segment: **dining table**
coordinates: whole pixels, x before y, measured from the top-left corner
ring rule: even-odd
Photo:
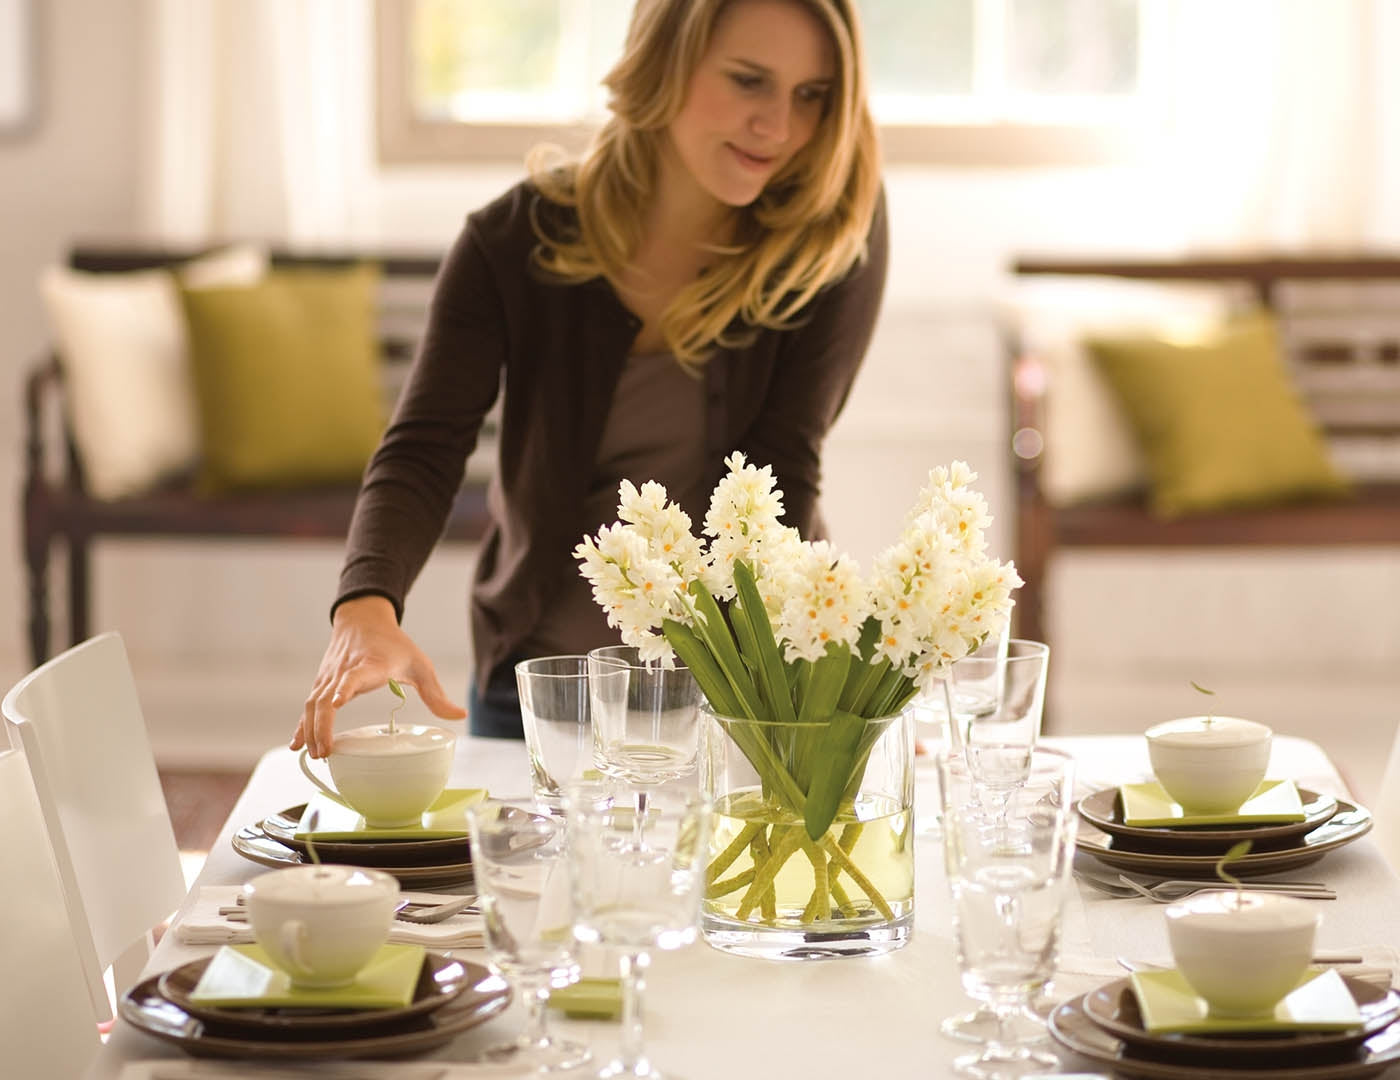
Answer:
[[[935,828],[915,836],[915,926],[906,945],[883,955],[779,961],[736,956],[697,942],[671,952],[656,952],[645,975],[645,1045],[651,1060],[666,1074],[700,1080],[953,1076],[953,1061],[971,1046],[940,1034],[940,1021],[975,1005],[964,992],[940,838]],[[480,1062],[483,1048],[515,1037],[524,1012],[514,1001],[504,1011],[423,1056],[373,1063],[329,1061],[299,1064],[254,1060],[220,1062],[186,1057],[178,1047],[148,1035],[119,1019],[86,1076],[91,1080],[198,1080],[203,1077],[311,1076],[416,1080],[526,1075],[512,1067]],[[1117,958],[1169,959],[1163,904],[1109,896],[1076,877],[1065,904],[1057,970],[1047,993],[1053,999],[1069,999],[1124,975]],[[1275,875],[1326,881],[1337,899],[1313,901],[1323,916],[1315,945],[1319,951],[1360,952],[1383,963],[1396,959],[1400,937],[1400,881],[1368,835],[1328,852],[1306,870]],[[172,925],[187,916],[201,887],[244,884],[268,869],[238,855],[230,843],[237,829],[314,795],[291,750],[276,748],[262,755]],[[1066,751],[1077,761],[1077,793],[1150,778],[1146,741],[1139,735],[1081,735],[1043,738],[1043,743]],[[462,736],[457,742],[450,786],[484,788],[502,797],[530,791],[526,746],[520,741]],[[1355,800],[1322,746],[1302,738],[1275,735],[1268,776],[1292,778],[1299,787]],[[617,1046],[618,1022],[557,1017],[550,1018],[556,1030],[593,1048],[595,1062],[606,1061]],[[217,946],[191,946],[167,931],[152,952],[143,978],[211,954]],[[938,808],[937,769],[925,752],[914,759],[916,816],[926,822]],[[1108,1075],[1108,1068],[1052,1045],[1066,1074]],[[459,955],[486,965],[484,949],[464,949]]]

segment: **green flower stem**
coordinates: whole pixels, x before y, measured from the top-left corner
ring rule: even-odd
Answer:
[[[811,897],[800,918],[803,923],[810,923],[819,918],[828,918],[830,913],[830,898],[826,857],[813,841],[803,833],[801,837],[802,849],[813,866],[814,886]]]
[[[867,706],[878,685],[890,668],[890,661],[883,657],[876,662],[862,662],[859,677],[848,680],[843,690],[839,704],[842,709],[861,716],[869,715]]]
[[[756,871],[755,878],[742,900],[735,916],[742,922],[747,919],[766,891],[772,889],[778,873],[792,855],[798,850],[803,832],[801,826],[784,826],[785,832],[770,848],[768,858]],[[775,825],[774,832],[781,828]]]
[[[854,863],[842,849],[836,839],[828,834],[821,839],[821,845],[830,855],[832,863],[839,865],[870,900],[883,917],[892,921],[894,914],[888,903],[880,892],[866,876]]]
[[[770,921],[776,921],[776,892],[775,887],[770,885],[763,893],[760,899],[760,909],[761,917]],[[755,867],[770,856],[771,851],[766,831],[760,830],[751,847]]]
[[[787,678],[778,645],[751,568],[742,561],[737,561],[734,570],[734,580],[742,617],[747,624],[751,658],[757,670],[760,684],[769,700],[774,719],[784,723],[795,723],[797,716],[788,692]]]
[[[864,823],[854,822],[844,826],[841,836],[838,842],[842,850],[849,856],[864,829]],[[837,881],[842,869],[839,865],[831,870],[830,880],[833,893],[837,887]]]
[[[710,864],[706,872],[706,885],[713,884],[718,878],[750,844],[755,835],[762,832],[763,826],[757,823],[750,823],[745,826],[736,837]]]
[[[751,883],[755,875],[755,870],[751,868],[732,877],[710,885],[706,891],[706,899],[717,899]]]
[[[758,720],[762,714],[760,695],[746,669],[724,615],[715,599],[700,581],[691,582],[690,590],[701,618],[697,622],[698,635],[711,652],[742,706],[745,717]]]

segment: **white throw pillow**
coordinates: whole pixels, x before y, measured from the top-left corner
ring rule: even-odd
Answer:
[[[1046,377],[1040,484],[1051,504],[1068,505],[1121,495],[1146,487],[1148,478],[1145,462],[1124,411],[1081,343],[1085,335],[1112,333],[1199,333],[1203,326],[1217,324],[1243,303],[1237,291],[1215,286],[1170,285],[1100,278],[1051,278],[1018,280],[1009,313],[1023,347],[1040,359]]]
[[[42,273],[39,285],[63,368],[70,423],[90,494],[111,500],[140,493],[168,477],[193,469],[198,459],[200,440],[183,313],[174,276],[164,269],[118,273],[89,273],[53,266]],[[254,284],[267,272],[266,253],[240,245],[183,264],[177,271],[191,288]]]

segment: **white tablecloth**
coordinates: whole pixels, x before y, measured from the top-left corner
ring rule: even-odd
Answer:
[[[971,1006],[960,987],[939,841],[920,837],[916,849],[916,929],[907,947],[882,957],[800,962],[767,962],[724,954],[703,945],[656,955],[648,975],[645,1001],[647,1046],[657,1066],[693,1080],[763,1078],[941,1077],[951,1075],[951,1060],[969,1048],[939,1035],[939,1020]],[[1162,907],[1147,901],[1109,899],[1080,886],[1068,902],[1056,996],[1067,997],[1113,978],[1115,955],[1167,956]],[[1314,863],[1305,876],[1333,884],[1341,898],[1323,905],[1318,949],[1340,950],[1377,945],[1400,945],[1400,883],[1367,837]],[[196,885],[240,883],[264,871],[233,852],[229,840],[237,828],[309,798],[313,791],[290,752],[275,749],[262,758],[209,857]],[[458,747],[452,782],[457,786],[484,786],[501,795],[529,790],[523,745],[512,741],[463,738]],[[1148,776],[1145,745],[1139,737],[1101,736],[1045,740],[1071,752],[1079,762],[1084,790]],[[1277,737],[1269,776],[1291,776],[1306,788],[1346,795],[1342,781],[1321,748],[1305,740]],[[130,1062],[181,1056],[179,1050],[119,1022],[88,1077],[116,1080]],[[514,1006],[499,1017],[464,1034],[425,1060],[470,1062],[488,1045],[514,1035],[521,1015]],[[616,1024],[551,1018],[563,1032],[592,1044],[598,1056],[612,1052]],[[152,957],[147,973],[174,968],[213,950],[180,945],[167,933]],[[918,759],[916,789],[923,807],[937,795],[930,758]],[[238,1070],[252,1078],[274,1067],[245,1061]],[[1066,1058],[1065,1071],[1095,1071],[1082,1059]],[[123,1080],[132,1080],[144,1070],[130,1068]],[[395,1066],[375,1074],[393,1080]],[[484,957],[478,950],[463,950],[466,958]]]

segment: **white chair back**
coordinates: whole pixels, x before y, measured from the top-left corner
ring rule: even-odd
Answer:
[[[84,969],[73,935],[64,893],[46,831],[44,818],[24,757],[15,750],[0,750],[0,859],[7,883],[0,891],[0,1027],[0,1073],[8,1077],[77,1077],[83,1075],[100,1045]]]
[[[121,635],[110,632],[80,644],[45,663],[14,686],[0,706],[27,759],[69,905],[75,939],[84,961],[96,1015],[104,1020],[112,1014],[102,972],[112,965],[118,993],[149,955],[151,929],[176,909],[186,893],[178,851]]]

